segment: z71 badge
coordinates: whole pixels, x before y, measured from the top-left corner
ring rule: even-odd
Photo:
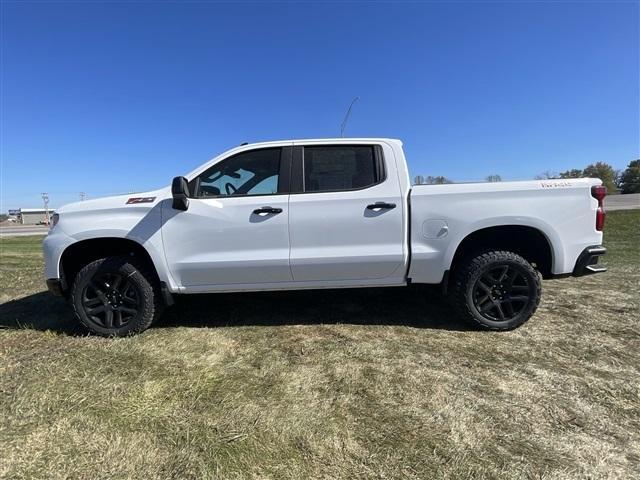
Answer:
[[[127,200],[126,204],[134,204],[147,203],[151,203],[155,201],[156,197],[132,197]]]

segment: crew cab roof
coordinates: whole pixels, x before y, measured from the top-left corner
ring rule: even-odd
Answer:
[[[329,138],[313,138],[293,139],[258,142],[250,142],[244,143],[240,146],[246,147],[247,146],[253,147],[258,146],[268,146],[283,145],[293,143],[309,143],[313,142],[324,143],[337,143],[360,142],[396,142],[403,143],[399,139],[376,137],[331,137]]]

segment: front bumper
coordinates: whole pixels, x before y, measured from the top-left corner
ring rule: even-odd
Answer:
[[[586,247],[577,259],[572,275],[573,276],[577,277],[599,273],[606,272],[607,268],[603,266],[597,265],[599,257],[606,254],[606,248],[601,245]]]
[[[60,266],[60,261],[62,253],[67,247],[76,241],[64,233],[59,224],[52,228],[43,242],[43,252],[45,264],[45,269],[44,276],[48,290],[55,295],[67,296],[68,286],[65,280],[63,272]]]

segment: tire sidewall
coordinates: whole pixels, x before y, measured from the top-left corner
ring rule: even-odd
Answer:
[[[128,257],[111,257],[94,261],[84,267],[76,276],[71,291],[71,302],[76,316],[81,323],[93,333],[103,336],[114,336],[118,337],[131,335],[143,331],[152,323],[154,316],[154,290],[150,283],[136,266],[132,263]],[[116,273],[127,278],[134,288],[140,300],[139,310],[137,314],[121,327],[108,328],[97,324],[88,317],[82,303],[82,297],[84,289],[95,276],[104,273]]]
[[[511,252],[493,251],[480,254],[470,260],[461,281],[457,285],[462,295],[458,297],[458,301],[462,303],[464,313],[480,326],[494,330],[508,330],[513,329],[523,324],[535,313],[541,297],[540,280],[538,272],[523,258]],[[530,299],[522,310],[514,318],[504,321],[496,321],[482,315],[475,304],[473,295],[476,282],[488,271],[502,265],[506,265],[517,270],[526,279],[528,288],[527,294]]]

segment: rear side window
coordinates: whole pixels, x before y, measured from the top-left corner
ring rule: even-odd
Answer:
[[[361,189],[375,184],[382,180],[381,164],[373,146],[318,146],[304,147],[303,171],[304,175],[304,192],[310,192],[335,191]]]

